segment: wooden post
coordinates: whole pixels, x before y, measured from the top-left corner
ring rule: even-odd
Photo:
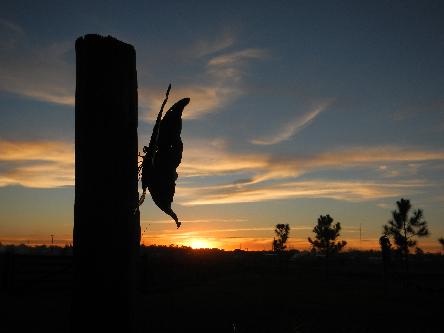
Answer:
[[[135,332],[136,291],[136,269],[139,252],[140,236],[140,220],[138,208],[137,141],[137,123],[138,119],[136,57],[134,47],[108,36],[87,35],[76,40],[75,165],[75,194],[74,217],[74,265],[75,269],[71,323],[71,332]]]

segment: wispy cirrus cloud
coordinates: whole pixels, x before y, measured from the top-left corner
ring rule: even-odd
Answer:
[[[193,149],[188,151],[179,170],[182,179],[187,180],[176,190],[177,202],[187,205],[228,204],[239,202],[254,202],[293,198],[330,198],[351,201],[360,201],[397,196],[403,193],[414,193],[432,187],[434,183],[424,180],[411,182],[398,177],[387,178],[377,172],[381,165],[401,166],[414,164],[416,166],[438,161],[444,161],[444,151],[432,151],[416,149],[408,147],[387,146],[371,147],[352,147],[306,156],[284,156],[269,154],[251,154],[230,152],[222,144],[206,147],[195,144]],[[377,173],[370,179],[358,181],[335,179],[315,179],[308,181],[298,180],[301,176],[318,171],[339,170],[358,170],[363,168],[373,170]],[[225,180],[215,184],[202,186],[206,179],[216,179],[220,175]],[[232,181],[227,181],[228,176]]]
[[[74,155],[74,145],[57,141],[16,141],[0,140],[0,161],[34,161],[42,160],[52,162],[68,162],[73,163]]]
[[[388,179],[376,173],[373,178],[364,180],[320,179],[301,180],[300,176],[321,170],[368,168],[378,171],[379,165],[414,164],[420,161],[421,166],[431,162],[444,161],[444,151],[431,151],[392,146],[384,147],[366,147],[344,148],[340,150],[308,156],[283,156],[263,154],[250,154],[230,152],[222,141],[217,141],[205,148],[197,143],[189,146],[179,169],[180,176],[175,201],[184,205],[229,204],[247,202],[256,202],[294,198],[330,198],[339,200],[354,201],[376,200],[411,193],[418,193],[437,185],[426,179],[411,181],[396,177]],[[74,181],[74,146],[70,143],[55,141],[41,141],[37,142],[0,140],[0,186],[17,185],[38,188],[51,188],[72,185]]]
[[[224,35],[221,39],[210,42],[203,41],[193,46],[188,53],[193,52],[193,56],[187,55],[193,60],[189,60],[199,69],[190,78],[183,83],[173,87],[170,97],[170,101],[175,101],[186,96],[191,98],[191,102],[183,116],[186,119],[196,119],[217,111],[229,104],[244,93],[242,84],[246,68],[251,61],[265,58],[269,53],[263,49],[251,48],[239,50],[231,50],[234,44],[234,38]],[[149,122],[153,122],[159,109],[164,97],[164,88],[156,87],[147,85],[139,87],[139,98],[140,106],[148,111],[144,119]]]
[[[273,228],[267,227],[250,227],[228,228],[224,228],[214,229],[214,224],[212,229],[210,226],[208,229],[198,229],[190,231],[185,231],[181,233],[178,237],[185,239],[198,236],[200,237],[207,236],[212,236],[216,234],[225,234],[242,233],[247,231],[250,232],[256,232],[260,233],[264,231],[269,233],[273,231]],[[156,230],[156,236],[160,238],[165,237],[169,235],[173,235],[177,234],[176,230],[169,228],[167,229]]]
[[[183,118],[188,119],[196,119],[212,112],[215,112],[233,100],[239,95],[239,91],[232,87],[216,84],[205,85],[190,83],[189,85],[183,86],[173,87],[169,100],[174,102],[184,97],[188,97],[192,100],[183,114]],[[145,114],[143,119],[148,122],[153,122],[156,118],[158,112],[163,101],[165,92],[160,89],[149,87],[141,87],[139,90],[139,102],[141,107],[150,110]]]
[[[235,39],[233,35],[228,33],[223,33],[219,38],[211,39],[202,39],[198,40],[192,45],[188,51],[189,56],[198,58],[207,56],[224,50],[234,45]]]
[[[389,197],[395,197],[407,192],[411,192],[424,188],[430,184],[423,182],[396,182],[386,183],[354,181],[333,181],[325,179],[326,180],[302,181],[296,181],[282,182],[274,184],[257,187],[231,185],[213,186],[205,188],[184,188],[180,187],[177,191],[183,198],[182,204],[189,205],[228,204],[241,203],[258,202],[296,198],[325,198],[355,202],[372,200]]]
[[[72,185],[74,184],[74,145],[69,143],[53,141],[42,141],[38,142],[32,141],[10,141],[0,140],[0,187],[12,185],[19,185],[34,188],[51,188]]]
[[[226,143],[222,140],[215,140],[207,142],[196,140],[189,144],[183,158],[182,164],[178,167],[182,176],[191,177],[213,176],[229,174],[236,174],[245,171],[251,172],[257,170],[261,170],[267,167],[269,156],[265,154],[243,153],[245,154],[230,152],[226,147]]]
[[[223,141],[215,140],[214,142],[194,141],[187,150],[180,168],[181,175],[186,177],[205,176],[215,176],[223,174],[231,174],[248,173],[252,175],[250,179],[252,183],[275,179],[293,178],[318,170],[343,169],[367,166],[379,170],[381,166],[385,168],[389,165],[394,165],[398,163],[404,163],[408,166],[413,165],[417,168],[421,165],[417,162],[434,161],[444,161],[444,151],[436,150],[423,150],[416,148],[390,145],[382,146],[355,146],[339,148],[331,151],[307,155],[286,155],[262,153],[247,153],[230,151],[227,145]]]
[[[326,110],[331,103],[324,102],[315,107],[314,109],[302,115],[295,118],[287,123],[275,133],[271,135],[263,137],[260,137],[250,140],[251,143],[259,145],[271,145],[279,143],[285,141],[289,139],[311,123],[320,113]]]
[[[18,25],[12,22],[0,20],[0,37],[4,35],[0,47],[3,50],[0,53],[0,90],[47,102],[65,105],[74,105],[75,64],[67,60],[67,54],[74,51],[74,46],[72,42],[58,42],[45,45],[33,46],[27,39],[26,32]]]
[[[216,223],[237,223],[246,222],[249,220],[245,218],[233,218],[229,219],[219,218],[200,218],[202,219],[198,219],[180,220],[183,222],[189,224],[200,223],[198,224],[205,223],[211,224]],[[172,224],[171,219],[153,220],[145,219],[141,221],[141,225],[147,225],[154,224],[152,225],[163,224]]]
[[[230,66],[237,65],[242,62],[252,59],[262,59],[266,57],[268,53],[265,50],[252,48],[249,48],[238,51],[219,55],[213,58],[208,61],[208,67],[221,66]]]
[[[24,30],[18,25],[6,19],[0,18],[0,50],[4,51],[15,47],[20,41],[24,35]]]
[[[27,40],[26,32],[18,25],[12,22],[0,19],[0,37],[4,36],[0,45],[0,91],[5,91],[41,101],[64,105],[75,105],[75,63],[69,60],[74,52],[74,42],[59,42],[38,46],[32,46]],[[189,79],[173,87],[170,102],[186,96],[191,98],[192,102],[184,114],[184,118],[193,119],[199,118],[207,114],[221,109],[244,93],[242,86],[245,68],[251,60],[264,58],[268,52],[260,49],[250,48],[239,50],[230,50],[234,45],[235,40],[232,35],[224,34],[219,39],[201,40],[190,47],[189,51],[177,55],[190,57],[187,66],[192,66],[199,69]],[[144,114],[144,119],[149,122],[153,122],[153,116],[159,109],[164,96],[164,87],[158,87],[147,84],[139,87],[139,104],[142,110],[148,110],[148,114]]]

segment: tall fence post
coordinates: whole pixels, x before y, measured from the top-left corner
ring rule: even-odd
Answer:
[[[75,164],[75,193],[73,241],[74,245],[74,284],[71,317],[71,332],[134,332],[136,328],[136,271],[140,240],[140,216],[137,208],[138,198],[137,157],[138,152],[137,129],[138,116],[136,55],[134,47],[109,36],[87,35],[77,39],[76,44]]]

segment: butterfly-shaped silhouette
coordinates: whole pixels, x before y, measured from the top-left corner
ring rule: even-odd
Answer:
[[[163,109],[167,101],[171,86],[169,84],[165,99],[158,114],[149,145],[143,148],[144,155],[142,155],[143,160],[139,168],[139,173],[141,177],[143,193],[139,201],[139,206],[143,203],[146,193],[147,187],[155,204],[163,211],[174,219],[178,229],[181,224],[171,206],[175,192],[175,186],[178,175],[176,170],[181,162],[183,149],[183,144],[181,139],[182,119],[182,113],[185,107],[189,102],[190,98],[184,98],[175,103],[165,114],[166,115],[162,118]]]

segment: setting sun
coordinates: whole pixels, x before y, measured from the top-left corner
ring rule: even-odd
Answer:
[[[194,239],[189,242],[189,247],[190,245],[193,249],[210,248],[215,247],[213,246],[207,240],[199,239]]]

